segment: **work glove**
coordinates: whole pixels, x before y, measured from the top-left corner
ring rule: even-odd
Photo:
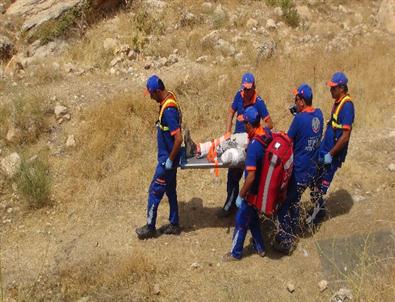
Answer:
[[[173,167],[173,161],[169,158],[168,157],[164,164],[166,170],[171,170]]]
[[[240,208],[243,202],[243,198],[240,197],[240,195],[238,195],[236,201],[236,205],[239,209]]]
[[[325,154],[324,159],[324,164],[328,164],[327,165],[331,164],[333,159],[331,154],[328,152],[329,153]]]

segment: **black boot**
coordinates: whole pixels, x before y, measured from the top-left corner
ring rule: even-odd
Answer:
[[[184,137],[184,141],[186,152],[186,156],[187,158],[191,158],[195,156],[197,147],[196,145],[191,138],[190,133],[191,132],[187,129],[185,129]]]
[[[138,237],[138,239],[142,240],[156,237],[157,234],[156,229],[151,227],[147,224],[143,226],[138,228],[135,230]]]

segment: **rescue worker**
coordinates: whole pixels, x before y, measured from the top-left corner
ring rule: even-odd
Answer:
[[[245,73],[242,77],[241,86],[239,90],[236,94],[230,108],[226,124],[226,132],[225,137],[229,137],[231,134],[232,124],[235,114],[237,116],[234,133],[241,133],[246,132],[245,124],[243,122],[243,114],[247,107],[253,106],[257,111],[269,129],[273,129],[273,124],[263,99],[257,95],[255,83],[255,79],[252,73]],[[227,197],[224,206],[218,213],[218,217],[225,217],[231,214],[233,208],[234,209],[236,198],[239,193],[239,182],[243,173],[243,168],[229,168],[227,176]]]
[[[265,256],[265,248],[260,228],[260,222],[257,210],[251,205],[246,202],[245,199],[248,193],[257,194],[260,177],[265,150],[263,144],[256,139],[257,136],[264,141],[271,138],[271,131],[267,128],[263,128],[260,124],[261,117],[254,106],[250,106],[244,110],[243,117],[243,121],[250,140],[247,148],[247,152],[245,164],[245,181],[236,200],[236,204],[238,208],[236,215],[236,222],[231,250],[230,252],[224,255],[223,260],[226,261],[240,260],[242,256],[243,246],[248,228],[251,231],[253,246],[256,252],[263,257]]]
[[[323,115],[320,109],[316,109],[312,107],[313,94],[311,87],[307,84],[301,84],[298,88],[294,90],[296,113],[287,134],[293,140],[293,153],[294,163],[292,175],[289,183],[286,200],[281,206],[278,211],[279,231],[275,237],[273,248],[286,254],[290,254],[295,246],[295,237],[299,230],[299,203],[302,195],[307,187],[312,187],[317,173],[317,164],[321,139],[323,131]]]
[[[322,221],[326,214],[325,202],[323,198],[329,188],[331,182],[336,172],[342,165],[346,158],[349,142],[355,115],[354,106],[348,91],[348,80],[346,76],[343,72],[336,72],[327,84],[330,88],[331,97],[335,100],[322,142],[320,148],[320,161],[322,164],[322,170],[319,180],[316,185],[315,189],[316,193],[315,199],[316,199],[314,208],[310,212],[306,220],[307,224],[314,225],[318,224]]]
[[[170,207],[169,222],[171,223],[165,225],[160,228],[160,232],[166,234],[179,234],[181,230],[179,224],[178,206],[176,188],[176,177],[180,154],[179,155],[182,142],[181,127],[181,118],[179,109],[175,95],[171,92],[166,90],[163,82],[157,75],[153,75],[147,79],[146,87],[146,91],[150,96],[154,100],[159,104],[159,117],[157,123],[158,164],[157,164],[154,176],[149,188],[148,204],[147,209],[147,224],[135,230],[139,239],[145,239],[157,236],[156,227],[157,210],[164,193],[167,195]]]

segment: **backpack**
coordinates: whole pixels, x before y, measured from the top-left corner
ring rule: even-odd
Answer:
[[[265,154],[263,159],[257,194],[248,193],[246,197],[247,202],[258,210],[259,215],[271,216],[276,213],[278,206],[285,201],[289,181],[292,173],[293,165],[293,144],[288,135],[282,132],[278,132],[276,133],[272,133],[272,140],[264,140],[257,136],[253,138],[265,147]]]

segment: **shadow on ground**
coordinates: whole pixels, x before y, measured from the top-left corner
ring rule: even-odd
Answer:
[[[235,220],[235,211],[230,215],[228,217],[222,218],[217,217],[217,213],[222,208],[218,207],[205,207],[201,198],[194,197],[190,201],[186,202],[183,201],[179,202],[179,213],[183,230],[184,232],[188,232],[195,231],[200,229],[209,228],[227,228],[230,233],[230,228],[234,226]]]

